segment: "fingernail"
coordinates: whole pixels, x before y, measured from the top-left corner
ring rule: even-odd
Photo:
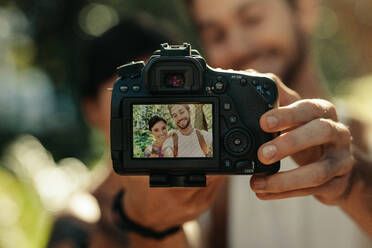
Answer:
[[[265,158],[269,160],[273,158],[277,151],[277,150],[276,146],[272,145],[268,145],[266,146],[262,149],[262,153]]]
[[[268,116],[266,119],[267,124],[269,128],[275,128],[278,124],[278,119],[276,117],[272,116]]]
[[[263,190],[265,188],[266,184],[265,179],[261,178],[256,178],[258,179],[255,179],[253,183],[255,191],[256,190]]]

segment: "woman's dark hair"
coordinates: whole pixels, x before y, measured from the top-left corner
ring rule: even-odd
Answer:
[[[153,126],[157,123],[157,122],[162,121],[166,124],[167,124],[167,121],[161,117],[154,115],[156,116],[151,117],[151,118],[148,122],[150,132],[151,131]]]

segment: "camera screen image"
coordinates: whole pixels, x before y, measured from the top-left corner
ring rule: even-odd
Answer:
[[[132,152],[133,158],[190,158],[213,158],[213,104],[207,103],[191,103],[152,104],[132,104],[132,115],[133,121],[132,126],[133,134],[133,139]]]

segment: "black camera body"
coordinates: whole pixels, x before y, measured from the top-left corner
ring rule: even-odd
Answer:
[[[160,50],[156,50],[146,65],[142,62],[134,62],[118,67],[119,77],[114,86],[111,107],[111,153],[114,169],[118,174],[150,175],[150,186],[170,187],[175,186],[206,186],[205,174],[238,174],[275,173],[280,169],[280,162],[269,165],[262,164],[257,157],[257,150],[263,144],[273,139],[277,135],[264,132],[259,125],[260,116],[278,105],[278,92],[275,82],[270,78],[239,71],[216,69],[209,67],[203,57],[188,44],[173,46],[162,44]],[[151,129],[147,126],[156,114],[164,120],[158,121]]]

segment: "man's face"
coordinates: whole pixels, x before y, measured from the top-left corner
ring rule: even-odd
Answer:
[[[214,67],[220,67],[226,69],[244,70],[250,68],[258,70],[260,72],[271,72],[277,74],[285,81],[290,80],[299,65],[303,62],[304,56],[304,35],[299,31],[294,8],[290,6],[286,0],[193,0],[192,13],[202,40],[208,58],[208,62]]]
[[[173,119],[175,124],[177,125],[179,129],[187,129],[190,124],[190,116],[188,110],[182,105],[173,105],[171,109],[171,115]]]

